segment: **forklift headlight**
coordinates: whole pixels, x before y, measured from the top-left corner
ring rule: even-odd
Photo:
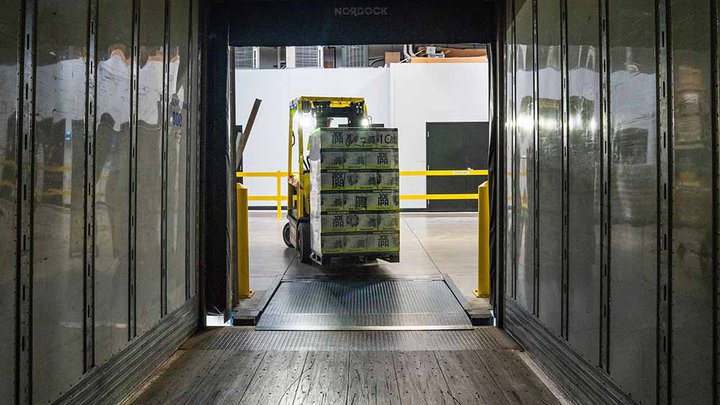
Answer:
[[[361,126],[366,128],[371,126],[371,121],[370,117],[363,117],[361,121]]]
[[[299,120],[299,124],[303,129],[305,131],[312,131],[316,128],[317,124],[317,120],[313,115],[308,113],[305,113],[300,116]]]

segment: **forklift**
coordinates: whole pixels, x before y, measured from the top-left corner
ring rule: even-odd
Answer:
[[[330,127],[333,119],[346,119],[347,123],[340,126],[345,127],[364,127],[377,126],[371,124],[364,98],[330,97],[305,97],[298,97],[290,103],[288,147],[288,188],[287,217],[288,221],[283,228],[283,241],[290,248],[296,249],[302,263],[311,263],[311,257],[310,196],[309,198],[310,170],[309,163],[305,157],[304,138],[305,133],[311,134],[315,129]],[[297,175],[293,170],[293,147],[297,147],[298,170]]]

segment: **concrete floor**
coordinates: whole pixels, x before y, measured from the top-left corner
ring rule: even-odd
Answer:
[[[343,265],[326,268],[300,263],[294,249],[287,248],[283,242],[281,233],[285,222],[277,220],[275,211],[250,211],[249,223],[250,247],[250,285],[255,294],[252,300],[240,305],[252,307],[272,285],[277,276],[317,276],[346,274],[388,276],[422,276],[444,274],[449,275],[470,304],[470,308],[489,308],[488,299],[478,299],[472,294],[477,287],[477,215],[473,213],[401,213],[401,259],[399,263],[389,263],[382,261],[361,265]]]

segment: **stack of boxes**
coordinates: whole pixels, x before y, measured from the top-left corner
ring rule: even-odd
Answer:
[[[318,257],[329,256],[364,256],[379,257],[393,261],[399,260],[399,200],[398,141],[397,129],[375,128],[323,128],[315,131],[310,140],[310,154],[309,158],[311,186],[310,195],[312,239],[311,249]]]

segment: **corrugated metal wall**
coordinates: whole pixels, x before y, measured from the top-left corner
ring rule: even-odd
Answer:
[[[0,343],[0,380],[0,398],[13,398],[15,379],[14,366],[16,344],[15,337],[16,282],[17,242],[17,165],[18,161],[17,148],[19,130],[16,124],[16,117],[19,107],[17,102],[19,90],[18,85],[19,62],[18,55],[18,39],[20,35],[20,10],[16,0],[1,0],[0,7],[4,12],[0,13],[0,264],[0,317]]]
[[[718,234],[718,89],[717,2],[713,0],[508,0],[505,7],[504,58],[506,135],[504,148],[506,167],[505,193],[507,202],[505,264],[506,327],[524,342],[551,373],[572,382],[565,387],[583,402],[694,403],[718,403]]]
[[[134,348],[138,339],[162,332],[161,319],[186,314],[173,322],[182,322],[185,335],[197,326],[196,237],[198,118],[198,46],[198,0],[1,0],[0,7],[0,218],[0,350],[0,402],[47,403],[71,394],[76,387],[115,366],[116,358]],[[157,350],[178,340],[157,341]]]

